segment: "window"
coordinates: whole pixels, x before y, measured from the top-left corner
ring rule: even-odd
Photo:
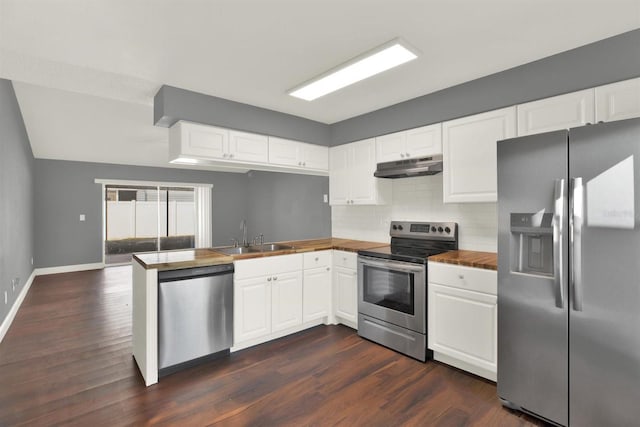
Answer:
[[[172,250],[211,246],[211,186],[181,184],[143,185],[148,183],[95,180],[103,184],[104,204],[104,264],[117,264],[130,262],[132,253],[162,250]]]

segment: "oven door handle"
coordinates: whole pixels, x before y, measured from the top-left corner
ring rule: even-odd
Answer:
[[[425,265],[413,265],[409,263],[406,263],[394,261],[379,261],[374,258],[369,257],[359,256],[357,261],[364,266],[369,266],[383,268],[383,269],[399,271],[410,273],[418,273],[424,271]]]

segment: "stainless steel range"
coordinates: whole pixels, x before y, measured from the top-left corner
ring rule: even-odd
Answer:
[[[414,222],[392,221],[390,227],[391,243],[390,247],[358,251],[358,335],[425,362],[432,355],[427,350],[427,257],[458,248],[458,228],[456,223],[446,222]]]

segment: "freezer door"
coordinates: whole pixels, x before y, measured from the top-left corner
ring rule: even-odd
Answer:
[[[505,405],[526,411],[561,425],[568,425],[568,339],[567,278],[568,214],[567,197],[568,135],[566,131],[553,132],[498,142],[498,371],[497,380],[498,394]]]
[[[640,419],[640,222],[640,118],[572,129],[570,133],[570,175],[573,179],[572,236],[570,323],[570,423],[575,426],[637,426]]]

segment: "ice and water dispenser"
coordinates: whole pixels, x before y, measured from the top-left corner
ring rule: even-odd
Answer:
[[[511,213],[510,223],[512,259],[511,271],[521,273],[548,276],[553,276],[553,214],[542,211],[537,213]]]

